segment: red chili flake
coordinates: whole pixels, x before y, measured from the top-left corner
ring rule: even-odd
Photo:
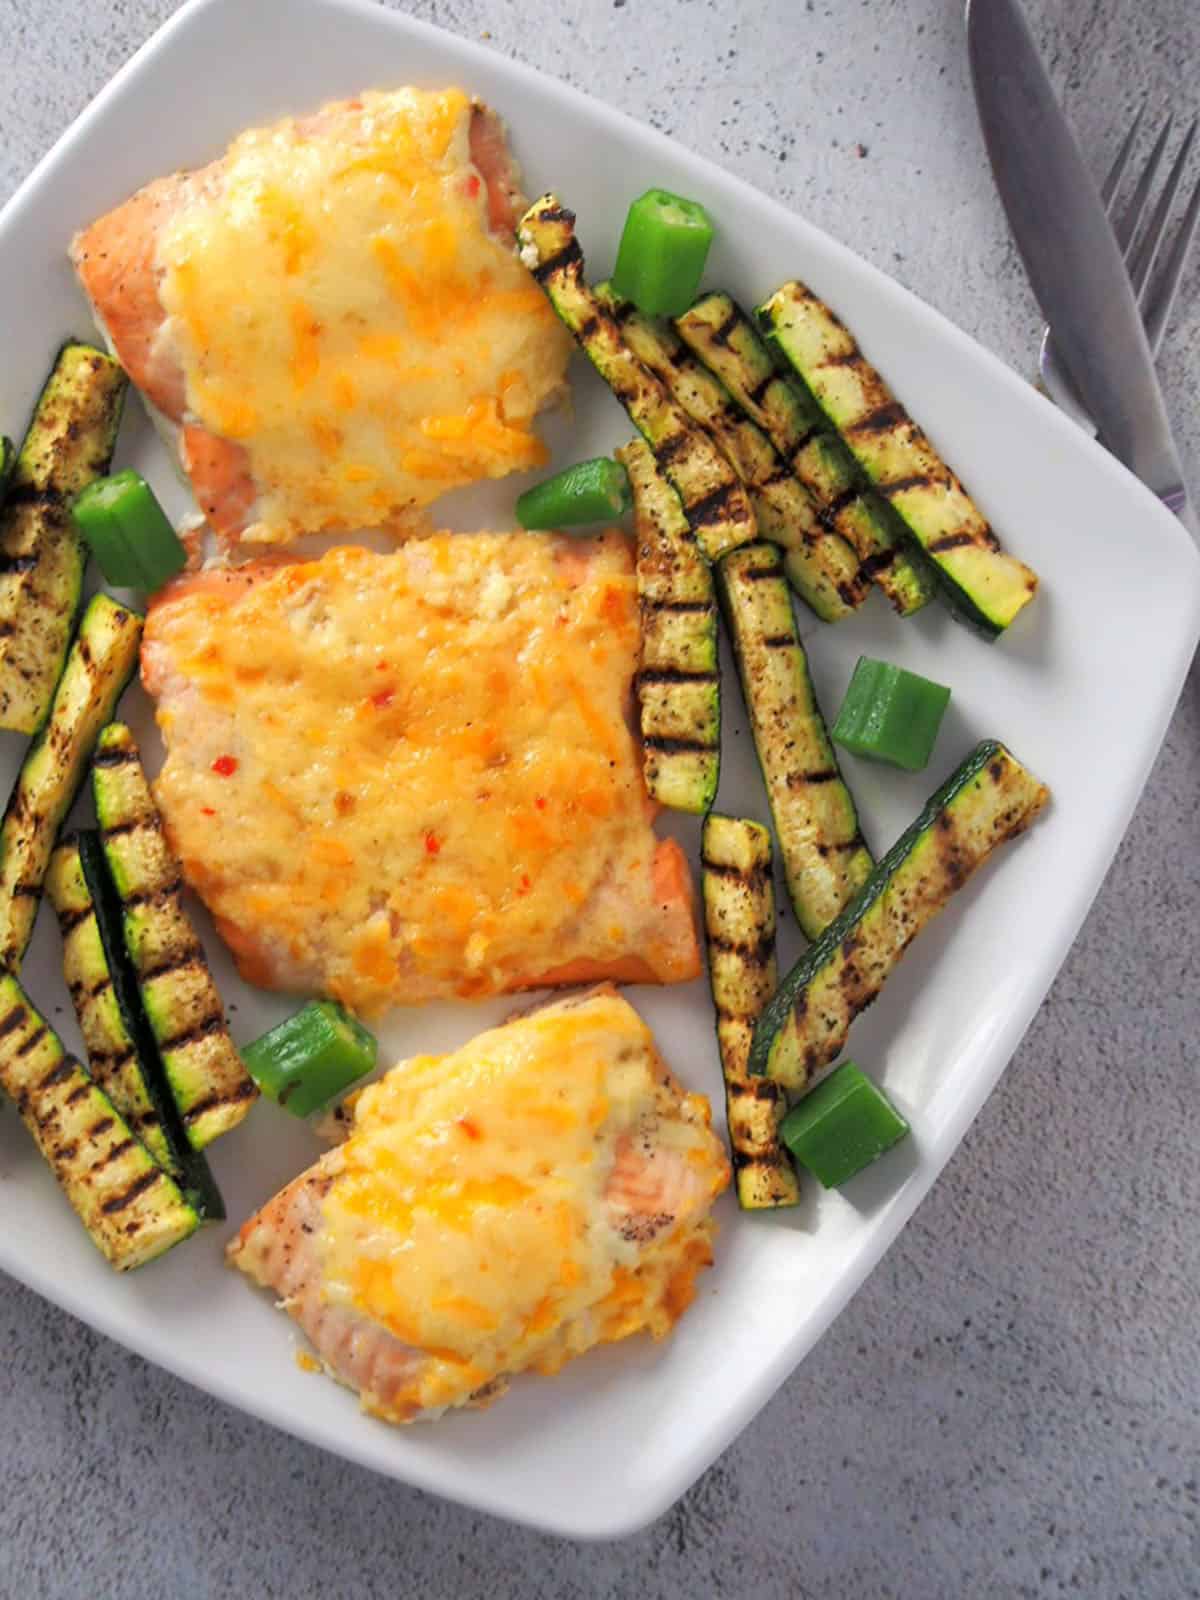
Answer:
[[[377,692],[370,697],[372,704],[379,708],[386,707],[393,700],[395,691],[393,687],[388,687]]]
[[[441,846],[441,842],[437,836],[433,831],[426,831],[424,838],[424,844],[426,853],[432,856],[436,856],[440,852]]]
[[[611,585],[606,588],[602,602],[601,609],[607,621],[614,626],[619,626],[624,623],[627,611],[625,598],[619,589]]]
[[[381,659],[376,665],[376,671],[382,671],[387,670],[389,664],[386,659]]]
[[[522,895],[529,894],[531,887],[531,881],[528,874],[522,874],[518,882],[518,894]]]
[[[468,1138],[475,1141],[481,1140],[482,1135],[477,1125],[468,1116],[461,1116],[456,1119],[457,1125]]]
[[[238,762],[236,758],[227,754],[219,757],[212,763],[212,770],[220,776],[230,776],[238,769]]]
[[[205,806],[201,808],[202,814],[209,816],[214,816],[217,814],[214,808]]]
[[[540,795],[535,798],[535,805],[538,810],[545,810],[548,803],[546,797]]]
[[[480,180],[478,176],[471,175],[465,182],[465,191],[469,199],[473,199],[478,195],[480,188]]]

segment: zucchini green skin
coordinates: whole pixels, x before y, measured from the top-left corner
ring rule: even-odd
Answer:
[[[650,450],[639,437],[616,454],[628,472],[633,492],[637,549],[636,566],[641,628],[641,656],[635,685],[643,750],[643,777],[648,794],[663,806],[703,815],[713,803],[719,779],[721,706],[716,605],[711,572],[695,545],[676,492],[660,473]]]
[[[1037,575],[1003,549],[987,521],[921,429],[907,413],[836,315],[803,285],[794,281],[779,288],[755,312],[771,344],[839,433],[871,483],[936,570],[944,598],[958,617],[992,639],[1008,626],[1036,593]]]
[[[224,1011],[198,936],[182,904],[183,880],[180,867],[168,845],[132,733],[124,724],[112,723],[101,733],[93,760],[93,793],[105,858],[119,902],[124,943],[137,981],[140,999],[189,1142],[197,1151],[237,1125],[245,1116],[257,1093],[226,1028]]]
[[[14,975],[0,975],[0,1085],[10,1097],[71,1204],[97,1247],[116,1270],[131,1270],[159,1256],[196,1231],[200,1217],[173,1179],[156,1164],[106,1095],[71,1055],[28,999]]]
[[[159,1165],[171,1170],[173,1156],[151,1095],[144,1081],[133,1038],[116,989],[116,980],[100,932],[93,898],[83,871],[78,837],[67,837],[52,853],[45,881],[46,895],[58,918],[63,944],[63,971],[86,1048],[89,1075],[110,1100]]]
[[[912,941],[999,845],[1025,831],[1047,803],[1050,793],[1000,742],[982,741],[930,799],[917,818],[880,861],[859,894],[788,973],[757,1024],[749,1064],[750,1074],[765,1074],[791,1092],[797,1092],[841,1054],[853,1019],[872,1002]]]
[[[11,439],[4,435],[0,435],[0,500],[2,500],[15,463],[16,455],[16,449]]]
[[[771,838],[768,830],[756,822],[710,813],[703,827],[701,852],[704,913],[709,973],[726,1096],[727,1117],[736,1194],[743,1210],[777,1209],[797,1204],[800,1194],[799,1180],[778,1133],[787,1105],[783,1089],[769,1078],[749,1076],[747,1066],[756,1019],[774,992],[777,980]]]
[[[528,210],[517,227],[520,255],[561,319],[625,409],[678,494],[700,550],[711,561],[756,537],[756,521],[749,497],[737,473],[703,430],[697,428],[664,386],[631,352],[612,317],[585,281],[583,256],[574,231],[575,216],[552,195],[545,195]]]
[[[703,297],[674,323],[685,343],[720,376],[750,417],[767,432],[791,471],[807,490],[823,519],[853,548],[864,566],[864,580],[874,580],[900,614],[908,616],[929,602],[935,587],[921,560],[906,551],[904,538],[898,537],[885,508],[870,493],[852,458],[805,392],[782,373],[748,317],[727,294],[716,292]]]
[[[595,289],[597,299],[609,311],[634,355],[665,385],[695,424],[703,429],[725,455],[747,487],[761,537],[788,551],[787,576],[805,603],[825,622],[839,621],[861,605],[869,586],[853,549],[821,521],[811,497],[787,467],[768,436],[744,414],[722,382],[690,352],[667,321],[646,316],[616,294],[607,283]]]
[[[86,550],[72,523],[69,507],[75,496],[90,482],[108,472],[123,409],[127,380],[119,365],[108,355],[87,345],[71,341],[62,348],[41,395],[13,469],[8,494],[0,514],[0,728],[33,734],[44,723],[75,627],[81,603]]]
[[[874,863],[860,831],[855,804],[842,775],[816,698],[775,546],[759,544],[731,553],[717,567],[718,591],[737,661],[746,706],[768,796],[790,897],[799,925],[807,938],[816,939],[869,877]]]
[[[58,917],[63,943],[63,970],[87,1052],[89,1072],[154,1158],[179,1184],[200,1213],[208,1220],[220,1220],[226,1212],[204,1157],[191,1149],[171,1095],[155,1040],[144,1015],[123,942],[120,907],[107,870],[98,833],[86,831],[66,839],[54,850],[46,880],[46,891]]]
[[[99,731],[110,718],[135,667],[142,630],[142,617],[101,593],[90,602],[54,693],[48,719],[30,745],[0,825],[0,969],[18,971],[35,923],[44,878],[59,826],[73,802]]]

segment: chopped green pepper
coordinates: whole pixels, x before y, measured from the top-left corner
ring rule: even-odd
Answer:
[[[784,1119],[778,1131],[797,1162],[813,1174],[825,1188],[838,1187],[876,1159],[909,1132],[908,1125],[879,1090],[852,1061],[845,1062],[800,1101]]]
[[[372,1034],[338,1003],[328,1000],[311,1002],[241,1051],[245,1067],[263,1093],[300,1118],[318,1110],[375,1067],[378,1045]]]
[[[608,457],[599,457],[575,464],[523,493],[516,502],[516,519],[526,530],[546,530],[611,520],[627,511],[633,502],[627,471],[622,464]]]
[[[75,500],[71,511],[76,525],[97,559],[107,583],[153,592],[185,566],[187,557],[185,549],[146,481],[133,469],[90,483]]]
[[[650,189],[631,205],[625,222],[611,283],[618,296],[631,301],[640,311],[653,316],[679,316],[690,307],[697,296],[714,231],[711,220],[702,205],[660,189]]]
[[[832,732],[833,739],[855,754],[893,764],[911,772],[923,770],[928,764],[951,693],[950,689],[892,664],[863,656],[859,658]]]

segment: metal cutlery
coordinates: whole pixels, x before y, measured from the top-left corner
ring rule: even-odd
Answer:
[[[1142,105],[1127,133],[1099,192],[1112,223],[1138,300],[1152,354],[1158,354],[1187,263],[1189,252],[1200,229],[1200,180],[1193,189],[1164,261],[1155,271],[1200,125],[1200,119],[1194,119],[1182,140],[1161,193],[1139,237],[1138,230],[1144,220],[1154,184],[1166,150],[1173,119],[1168,116],[1136,182],[1133,193],[1122,209],[1115,202],[1147,109]],[[1059,354],[1051,327],[1043,329],[1038,365],[1041,383],[1047,395],[1081,426],[1094,433],[1095,425],[1079,398]]]
[[[972,81],[988,154],[1014,237],[1032,287],[1051,328],[1060,357],[1105,445],[1175,513],[1190,521],[1189,500],[1137,298],[1108,215],[1057,99],[1017,0],[967,0],[967,39]]]

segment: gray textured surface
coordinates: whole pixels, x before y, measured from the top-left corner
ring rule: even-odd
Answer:
[[[45,1596],[524,1596],[950,1596],[1083,1594],[1169,1600],[1200,1594],[1200,1162],[1196,1064],[1200,673],[1194,670],[1164,751],[1105,890],[1018,1058],[937,1188],[879,1271],[762,1419],[663,1521],[629,1542],[590,1549],[502,1526],[355,1470],[248,1420],[152,1369],[6,1281],[0,1304],[0,1593]],[[898,277],[1023,371],[1028,366],[1037,321],[988,179],[966,83],[958,0],[584,0],[426,0],[413,11],[571,80],[659,126],[805,213]],[[0,200],[141,40],[174,9],[171,0],[127,0],[83,8],[68,0],[0,0],[5,92],[0,98]],[[1030,0],[1030,12],[1084,140],[1102,166],[1110,132],[1146,94],[1181,108],[1200,50],[1196,0]],[[1200,271],[1192,269],[1162,369],[1193,482],[1200,482],[1200,417],[1192,382],[1200,352]]]

